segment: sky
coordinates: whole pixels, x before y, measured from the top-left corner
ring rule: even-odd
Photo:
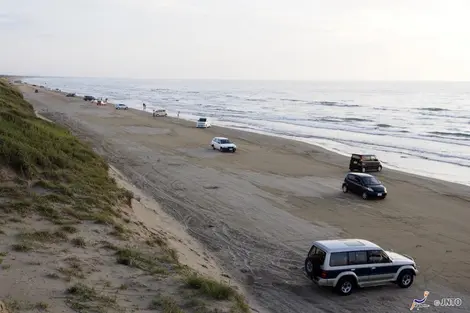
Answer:
[[[415,80],[470,81],[470,0],[331,0],[327,1],[305,0],[82,0],[0,0],[0,73],[23,75],[135,78],[190,79],[264,79],[287,80]]]

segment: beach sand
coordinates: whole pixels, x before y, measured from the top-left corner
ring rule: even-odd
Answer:
[[[86,140],[131,182],[137,188],[160,203],[162,209],[181,223],[186,231],[205,245],[215,256],[221,266],[235,279],[245,285],[250,294],[249,298],[260,311],[283,312],[403,312],[409,309],[412,299],[421,296],[426,289],[430,291],[430,300],[445,297],[460,297],[465,300],[470,291],[470,227],[466,224],[470,219],[470,188],[464,186],[385,169],[376,175],[387,187],[389,194],[384,201],[364,201],[358,196],[341,193],[341,183],[348,170],[348,158],[305,143],[225,128],[195,129],[195,123],[173,118],[152,118],[151,114],[135,110],[115,110],[113,106],[98,106],[77,98],[67,98],[61,93],[44,90],[35,95],[33,87],[24,85],[20,87],[28,101],[44,116],[69,128],[81,138]],[[385,248],[413,256],[418,264],[420,273],[411,289],[403,290],[393,285],[362,290],[349,297],[341,298],[326,290],[315,287],[302,273],[304,259],[312,242],[317,239],[352,237],[371,240]],[[226,136],[236,142],[238,149],[236,153],[221,153],[210,148],[210,141],[215,136]],[[440,311],[431,305],[427,312]],[[453,308],[446,308],[446,312],[452,312]]]

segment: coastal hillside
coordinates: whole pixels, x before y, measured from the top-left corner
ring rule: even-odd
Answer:
[[[148,226],[135,208],[142,209],[141,198],[117,173],[111,175],[109,165],[87,145],[73,136],[70,131],[36,115],[32,106],[23,99],[22,93],[7,81],[0,78],[0,312],[116,312],[159,312],[170,313],[193,312],[249,312],[249,308],[240,292],[218,277],[201,274],[180,259],[181,251],[173,247],[169,237],[176,238],[168,231]]]

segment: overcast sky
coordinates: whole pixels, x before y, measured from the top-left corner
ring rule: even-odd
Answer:
[[[32,75],[99,77],[264,79],[309,80],[470,80],[470,0],[273,0],[14,0],[0,0],[0,73]]]

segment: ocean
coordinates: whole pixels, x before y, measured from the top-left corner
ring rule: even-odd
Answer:
[[[171,117],[180,112],[180,118],[196,121],[198,117],[210,117],[212,124],[293,139],[317,145],[344,155],[355,153],[375,153],[382,161],[385,167],[462,184],[470,185],[470,83],[432,82],[320,82],[197,80],[151,80],[44,77],[29,77],[22,80],[28,83],[42,85],[48,88],[109,99],[112,103],[124,103],[133,108],[142,109],[142,103],[146,103],[148,112],[153,108],[166,109]]]

